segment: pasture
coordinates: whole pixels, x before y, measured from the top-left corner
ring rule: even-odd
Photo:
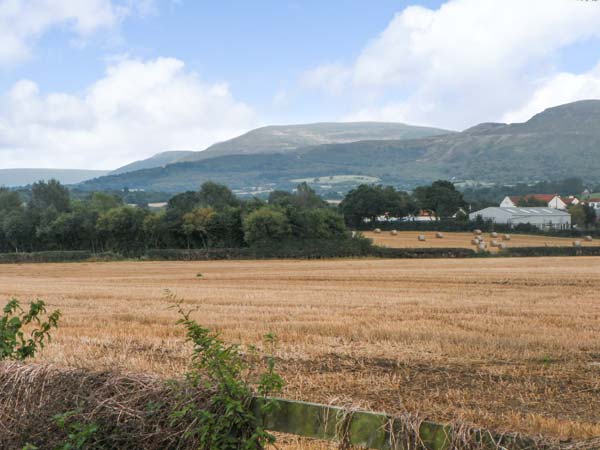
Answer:
[[[0,298],[45,299],[52,308],[60,308],[64,315],[55,338],[38,359],[64,366],[118,369],[171,376],[184,373],[191,351],[184,343],[183,329],[176,326],[171,296],[183,299],[188,307],[197,309],[193,316],[204,325],[219,330],[228,341],[261,346],[262,335],[271,331],[279,335],[278,364],[287,384],[285,397],[354,406],[391,413],[414,412],[434,421],[462,421],[479,426],[556,437],[590,437],[600,435],[600,300],[600,257],[449,260],[385,260],[371,259],[302,261],[133,262],[3,265],[0,272]],[[325,449],[322,445],[298,442],[282,448]]]
[[[436,232],[426,231],[428,232],[405,231],[399,232],[394,236],[388,231],[383,231],[378,233],[372,232],[363,232],[363,235],[373,240],[376,245],[393,248],[477,248],[470,242],[474,237],[474,233],[464,232],[443,232],[443,238],[436,238]],[[600,246],[600,240],[595,240],[587,242],[579,238],[567,238],[537,235],[515,234],[510,234],[510,241],[502,241],[503,233],[499,233],[497,238],[491,237],[490,233],[483,233],[482,236],[488,244],[494,239],[505,244],[509,247],[542,247],[546,246],[555,247],[571,247],[574,240],[580,240],[582,246]],[[418,235],[425,235],[426,241],[418,241]],[[497,251],[497,248],[487,247],[491,251]]]

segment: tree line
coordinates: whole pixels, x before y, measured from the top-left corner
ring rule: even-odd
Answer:
[[[412,195],[389,186],[362,185],[349,192],[339,207],[330,206],[305,183],[300,184],[293,192],[273,191],[266,200],[255,198],[244,200],[237,197],[226,186],[211,182],[204,183],[198,191],[189,191],[173,196],[164,210],[156,211],[125,204],[122,198],[114,194],[98,192],[90,194],[85,198],[72,198],[70,191],[56,180],[35,182],[24,200],[20,192],[0,187],[0,252],[25,252],[67,250],[85,250],[93,252],[114,252],[127,255],[139,255],[150,249],[192,249],[235,248],[288,241],[350,239],[349,227],[353,228],[366,219],[373,220],[385,213],[398,217],[416,213],[420,209],[426,208],[442,216],[452,214],[465,203],[462,196],[449,181],[437,181],[431,185],[417,188]]]
[[[210,182],[204,183],[198,191],[189,191],[172,197],[164,210],[158,211],[127,205],[117,196],[99,192],[90,194],[86,199],[72,199],[68,189],[56,180],[33,183],[28,201],[24,202],[18,192],[0,187],[0,252],[26,252],[56,250],[88,250],[94,252],[114,252],[130,255],[141,254],[149,248],[230,248],[257,245],[265,242],[312,239],[346,239],[350,237],[342,216],[324,201],[305,183],[293,192],[273,191],[267,201],[258,199],[240,200],[225,186]]]

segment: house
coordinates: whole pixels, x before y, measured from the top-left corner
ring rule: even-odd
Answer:
[[[527,194],[529,195],[517,196],[508,196],[503,199],[499,206],[502,207],[518,207],[521,201],[533,200],[545,203],[550,208],[566,211],[569,206],[579,204],[580,202],[575,196],[562,197],[557,194]]]
[[[490,220],[494,223],[507,225],[513,227],[520,224],[530,224],[542,230],[562,230],[571,228],[571,215],[564,211],[548,207],[490,207],[469,214],[469,220],[475,220],[479,216],[485,220]]]
[[[586,204],[595,210],[597,214],[600,212],[600,198],[590,198],[585,200],[585,204]]]

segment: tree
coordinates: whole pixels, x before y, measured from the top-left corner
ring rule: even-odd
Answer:
[[[22,201],[18,192],[12,191],[7,188],[0,187],[0,213],[6,214],[8,212],[20,209],[22,206]]]
[[[287,239],[291,236],[291,227],[287,216],[281,211],[272,207],[265,206],[249,214],[243,221],[244,236],[247,243],[253,245],[263,242],[275,241]]]
[[[139,254],[146,247],[144,228],[144,219],[150,213],[145,210],[138,208],[126,206],[112,209],[100,215],[97,224],[97,229],[100,235],[109,249],[120,253],[129,254]]]
[[[587,205],[583,204],[579,204],[577,205],[573,205],[568,208],[568,211],[571,215],[571,220],[572,224],[582,228],[588,227],[592,225],[596,222],[596,214],[593,208]]]
[[[94,211],[101,213],[106,212],[111,209],[117,208],[123,206],[123,202],[121,198],[115,195],[111,195],[106,193],[100,192],[93,192],[87,201],[87,207]]]
[[[538,199],[531,195],[529,196],[525,196],[519,199],[516,206],[523,207],[547,207],[549,203]]]
[[[375,222],[377,217],[387,214],[394,217],[402,217],[415,212],[416,206],[408,194],[402,191],[398,191],[389,185],[385,187],[368,185],[363,184],[354,189],[349,192],[341,203],[340,208],[348,224],[356,227],[365,219]]]
[[[216,246],[228,248],[240,247],[244,245],[244,236],[242,226],[242,217],[240,208],[236,207],[225,207],[215,213],[209,224],[209,237],[212,246]]]
[[[230,206],[234,207],[239,205],[239,201],[230,189],[224,185],[212,182],[203,183],[197,196],[200,205],[210,207],[217,210]]]
[[[332,239],[344,237],[347,231],[345,226],[343,217],[339,214],[329,209],[320,208],[304,211],[301,215],[303,219],[301,223],[301,228],[299,231],[299,237],[302,239]]]
[[[184,215],[182,225],[184,234],[187,236],[188,248],[190,248],[190,243],[195,239],[199,239],[201,242],[204,248],[208,248],[208,236],[210,224],[215,215],[215,211],[213,208],[205,207],[197,208]]]
[[[143,227],[146,241],[151,248],[159,248],[163,239],[167,232],[167,225],[165,219],[166,213],[163,211],[159,213],[150,213],[144,218]]]
[[[461,208],[467,206],[461,193],[455,187],[450,181],[440,180],[434,182],[431,186],[425,186],[417,187],[414,193],[418,206],[422,209],[431,210],[439,217],[443,218],[452,216]]]
[[[31,200],[29,204],[30,208],[39,211],[43,211],[51,207],[55,208],[58,213],[69,211],[70,207],[70,195],[68,189],[56,180],[52,179],[48,181],[40,181],[33,184],[31,190]]]
[[[26,212],[22,210],[15,210],[6,215],[2,224],[3,232],[8,242],[9,242],[16,252],[23,251],[28,245],[31,249],[32,237],[35,233],[33,228],[33,224]]]

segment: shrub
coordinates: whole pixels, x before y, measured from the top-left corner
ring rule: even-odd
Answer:
[[[46,341],[50,341],[50,330],[57,327],[60,316],[60,312],[57,310],[53,312],[44,320],[41,319],[46,313],[45,303],[40,300],[35,302],[31,302],[28,311],[22,309],[18,300],[13,298],[6,305],[3,310],[3,314],[0,318],[0,360],[12,359],[17,360],[23,360],[33,357],[38,350],[44,347]],[[28,337],[23,330],[24,327],[31,324],[35,325],[34,326]]]

